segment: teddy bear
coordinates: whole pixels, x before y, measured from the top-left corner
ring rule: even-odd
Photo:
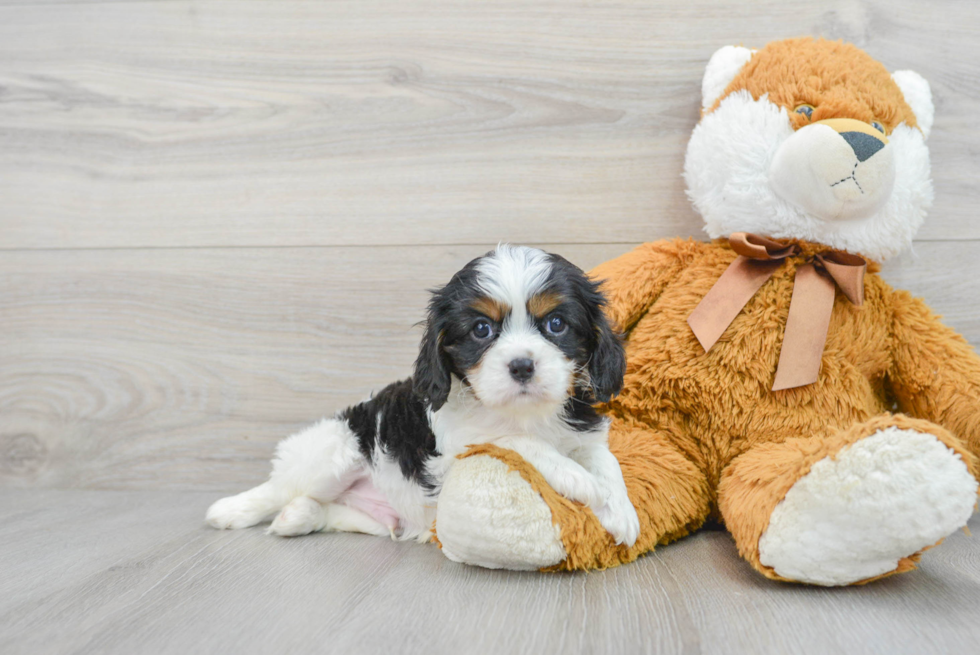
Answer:
[[[635,545],[616,544],[589,509],[557,495],[520,456],[490,444],[473,447],[451,467],[439,496],[435,530],[442,552],[452,560],[493,568],[565,570],[618,566],[696,530],[709,520],[725,525],[743,559],[767,578],[828,586],[858,584],[913,569],[923,552],[965,525],[976,507],[980,456],[980,359],[964,339],[939,321],[922,300],[890,287],[879,275],[880,263],[908,248],[932,201],[927,140],[935,113],[928,83],[913,71],[892,72],[853,44],[800,37],[773,42],[761,48],[723,47],[711,57],[703,77],[701,118],[690,138],[683,170],[689,196],[712,241],[666,240],[648,243],[591,271],[603,284],[608,314],[624,335],[628,365],[623,392],[601,408],[611,419],[609,446],[618,459],[642,528]]]

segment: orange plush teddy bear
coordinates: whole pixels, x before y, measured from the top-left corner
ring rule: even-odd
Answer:
[[[490,567],[580,569],[615,566],[699,528],[709,517],[723,521],[743,558],[769,578],[825,585],[855,584],[911,569],[923,551],[966,524],[977,502],[980,445],[980,360],[962,338],[940,323],[923,302],[888,286],[878,275],[878,263],[908,247],[932,200],[927,141],[934,112],[928,83],[912,71],[889,71],[855,46],[822,40],[796,39],[771,43],[758,51],[726,46],[712,56],[703,79],[703,113],[689,143],[684,172],[691,198],[714,242],[674,240],[648,243],[592,272],[604,282],[610,316],[626,335],[628,367],[624,391],[604,408],[612,418],[610,448],[619,460],[643,529],[633,548],[615,544],[589,510],[560,496],[518,455],[489,445],[475,447],[453,466],[439,498],[436,529],[444,553],[453,560]]]

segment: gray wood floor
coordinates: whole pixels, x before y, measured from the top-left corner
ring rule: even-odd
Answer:
[[[931,140],[937,202],[911,253],[885,265],[885,278],[924,297],[974,344],[980,344],[978,183],[980,176],[980,3],[968,0],[924,4],[910,0],[694,0],[689,2],[542,0],[199,1],[181,0],[0,0],[0,563],[0,652],[456,652],[943,652],[972,649],[980,636],[980,542],[960,533],[926,555],[921,571],[859,589],[821,590],[770,583],[747,571],[724,532],[705,532],[621,569],[587,575],[518,574],[465,568],[446,561],[435,548],[337,535],[287,541],[267,538],[258,530],[221,534],[202,527],[203,511],[213,498],[260,481],[277,439],[409,372],[428,289],[501,240],[542,245],[588,268],[647,240],[703,234],[679,179],[685,144],[698,115],[701,71],[715,48],[811,33],[856,42],[893,69],[914,68],[931,82],[938,112]]]
[[[4,543],[4,572],[0,584],[0,653],[17,653],[434,653],[861,653],[870,654],[975,652],[980,629],[975,601],[980,582],[980,558],[974,541],[958,532],[925,559],[921,570],[864,587],[824,589],[768,582],[740,563],[727,533],[708,530],[657,551],[631,565],[589,574],[547,574],[492,571],[453,564],[433,547],[359,535],[320,534],[293,539],[267,537],[260,528],[231,532],[208,530],[197,520],[213,496],[203,492],[17,491],[0,494],[0,543]],[[973,517],[972,529],[980,532],[980,516]]]

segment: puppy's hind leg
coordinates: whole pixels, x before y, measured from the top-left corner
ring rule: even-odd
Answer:
[[[273,516],[296,499],[309,496],[328,503],[345,491],[355,479],[366,463],[358,448],[356,438],[345,423],[337,419],[326,419],[278,443],[272,466],[273,470],[268,481],[243,493],[219,500],[208,509],[206,520],[211,526],[221,529],[235,529],[253,526]]]
[[[234,496],[223,498],[211,505],[206,514],[206,522],[213,527],[219,529],[239,529],[253,526],[275,515],[290,499],[287,491],[270,480],[258,486]]]
[[[288,537],[305,535],[321,530],[325,527],[325,520],[320,516],[324,513],[325,507],[312,497],[304,495],[296,498],[284,506],[265,533]]]
[[[287,537],[304,535],[319,531],[356,532],[378,536],[389,536],[392,532],[376,520],[357,510],[340,503],[329,503],[324,505],[309,496],[301,496],[293,500],[281,511],[267,531],[267,533]]]

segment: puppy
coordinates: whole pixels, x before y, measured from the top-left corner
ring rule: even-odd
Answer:
[[[215,528],[245,528],[275,516],[268,533],[291,537],[318,531],[349,531],[424,541],[430,539],[438,492],[448,467],[469,445],[488,442],[519,452],[559,494],[589,506],[617,543],[633,545],[639,533],[639,520],[628,496],[619,464],[607,447],[609,420],[598,415],[592,404],[608,400],[622,388],[625,365],[623,346],[602,312],[604,297],[582,271],[559,256],[531,248],[502,245],[462,268],[445,287],[433,292],[413,378],[392,384],[369,399],[280,442],[268,481],[250,490],[215,502],[207,512],[207,522]]]

